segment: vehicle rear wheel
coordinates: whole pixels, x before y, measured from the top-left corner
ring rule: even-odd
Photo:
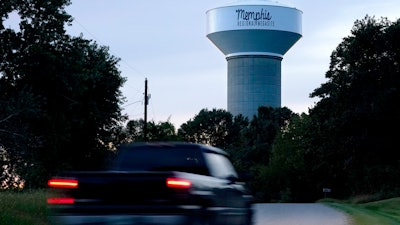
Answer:
[[[216,225],[216,224],[213,218],[213,215],[206,211],[208,210],[204,209],[196,216],[195,216],[190,225]]]
[[[252,225],[254,224],[253,213],[251,209],[250,209],[248,213],[247,214],[246,219],[244,225]]]

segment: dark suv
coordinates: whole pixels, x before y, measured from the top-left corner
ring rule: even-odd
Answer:
[[[252,223],[252,197],[246,188],[245,183],[240,180],[225,151],[211,146],[199,144],[176,142],[168,142],[164,143],[144,143],[124,145],[120,147],[110,170],[86,172],[71,172],[59,177],[55,177],[49,181],[49,185],[54,188],[63,190],[62,194],[49,199],[49,206],[54,210],[52,221],[57,221],[63,224],[185,224],[201,224],[248,225]]]

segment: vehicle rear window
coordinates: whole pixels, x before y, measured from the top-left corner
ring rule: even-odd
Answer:
[[[121,150],[117,159],[116,169],[123,171],[174,171],[187,172],[204,175],[208,175],[208,171],[205,165],[202,153],[199,149],[192,148],[186,149],[162,146],[164,147],[153,147],[145,146],[147,147],[126,148]]]

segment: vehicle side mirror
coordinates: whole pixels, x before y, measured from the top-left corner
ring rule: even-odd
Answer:
[[[230,182],[228,183],[231,184],[235,183],[239,181],[239,178],[233,175],[229,175],[226,179]]]

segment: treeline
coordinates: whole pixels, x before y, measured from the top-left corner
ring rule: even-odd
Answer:
[[[372,195],[379,199],[400,195],[400,159],[398,155],[398,128],[400,123],[400,20],[392,22],[384,18],[378,20],[368,16],[356,21],[350,35],[344,39],[332,53],[330,67],[326,74],[327,81],[309,95],[318,100],[308,112],[299,115],[286,108],[261,107],[253,118],[234,116],[222,109],[204,109],[177,129],[169,122],[147,122],[147,141],[187,141],[209,144],[223,148],[228,151],[238,171],[247,177],[249,186],[258,201],[279,202],[304,202],[313,201],[324,196],[323,190],[329,190],[328,196],[340,198],[363,194]],[[63,10],[71,1],[66,0],[25,1],[12,0],[1,3],[0,48],[0,182],[1,188],[40,188],[45,186],[48,177],[65,170],[90,170],[102,168],[121,143],[143,141],[143,120],[129,120],[120,113],[124,99],[120,90],[125,81],[117,68],[119,60],[108,53],[108,49],[82,37],[72,37],[65,33],[65,28],[73,19]],[[4,24],[10,14],[16,12],[20,15],[19,29],[7,28]]]

